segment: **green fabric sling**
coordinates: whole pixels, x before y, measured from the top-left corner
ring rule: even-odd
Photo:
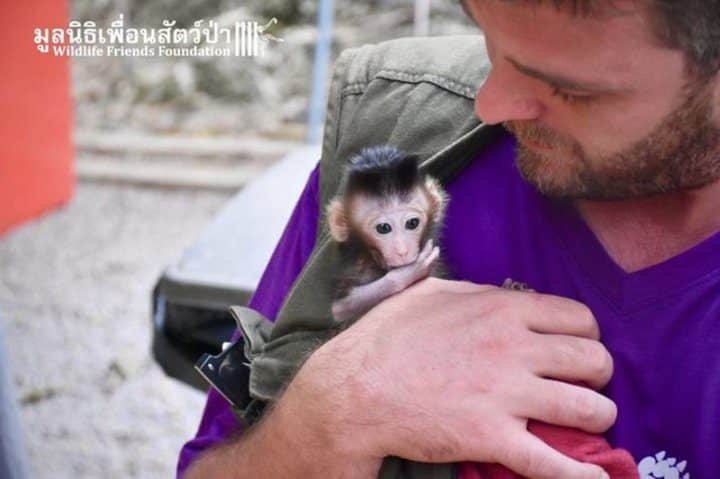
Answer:
[[[446,184],[486,145],[492,142],[500,130],[496,127],[482,125],[474,115],[474,98],[476,89],[490,69],[481,35],[399,39],[344,51],[336,62],[329,95],[320,168],[321,209],[325,206],[338,187],[344,162],[364,147],[388,143],[419,157],[422,168]],[[330,313],[334,287],[331,280],[341,264],[336,246],[329,238],[322,209],[317,240],[311,256],[282,306],[274,325],[255,311],[245,308],[236,311],[245,341],[246,356],[251,361],[250,392],[255,401],[242,413],[246,421],[252,422],[262,409],[257,405],[277,399],[307,356],[328,338],[335,326]],[[454,475],[453,464],[424,464],[396,458],[386,458],[379,475],[380,479],[451,479]]]

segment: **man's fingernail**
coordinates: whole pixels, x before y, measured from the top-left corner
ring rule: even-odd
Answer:
[[[605,471],[602,471],[601,475],[601,479],[610,479],[610,478],[609,474]]]

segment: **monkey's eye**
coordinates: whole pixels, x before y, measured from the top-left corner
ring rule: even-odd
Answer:
[[[412,218],[408,220],[407,220],[405,224],[406,229],[410,230],[414,230],[415,229],[419,226],[420,222],[419,218]]]
[[[393,230],[392,229],[391,225],[387,223],[381,223],[376,225],[376,230],[379,234],[384,235],[389,233]]]

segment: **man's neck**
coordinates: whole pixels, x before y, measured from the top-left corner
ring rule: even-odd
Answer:
[[[615,262],[627,272],[634,272],[662,262],[690,249],[702,241],[720,230],[720,180],[701,189],[687,192],[674,193],[643,199],[606,202],[579,200],[574,204],[590,228]]]

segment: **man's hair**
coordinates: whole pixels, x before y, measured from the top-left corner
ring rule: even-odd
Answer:
[[[636,0],[637,4],[646,10],[653,33],[660,44],[669,48],[681,50],[685,54],[688,72],[697,75],[712,75],[720,69],[720,0]],[[601,5],[614,5],[614,0],[499,0],[509,2],[523,1],[538,4],[551,4],[557,8],[568,9],[573,15],[590,16]],[[469,15],[467,3],[471,1],[487,1],[485,0],[459,0],[463,8]]]

